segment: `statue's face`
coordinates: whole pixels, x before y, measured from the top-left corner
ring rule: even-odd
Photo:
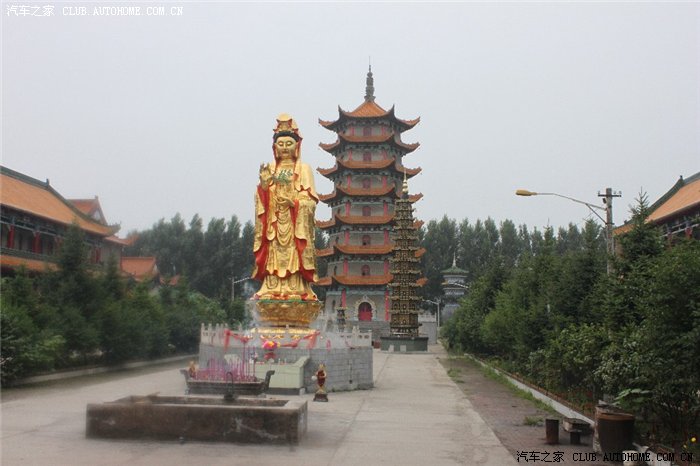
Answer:
[[[277,158],[281,160],[288,159],[293,159],[296,157],[297,141],[293,138],[289,136],[280,136],[275,142],[275,153]]]

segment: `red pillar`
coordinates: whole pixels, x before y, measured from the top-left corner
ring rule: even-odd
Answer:
[[[33,244],[32,251],[37,254],[41,254],[41,236],[39,232],[34,232]]]
[[[10,228],[8,236],[7,245],[8,248],[14,248],[15,227],[13,224]]]

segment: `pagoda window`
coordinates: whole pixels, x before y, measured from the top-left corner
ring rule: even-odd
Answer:
[[[365,189],[370,189],[371,185],[371,179],[369,178],[364,178],[362,181],[362,188]]]
[[[335,267],[334,265],[334,270],[333,274],[336,275],[337,275],[338,271],[338,269],[337,264]]]
[[[362,238],[362,244],[363,246],[367,246],[371,245],[371,237],[368,235],[363,235]]]
[[[366,126],[364,127],[363,128],[363,136],[371,136],[372,134],[372,127],[370,126]]]
[[[362,209],[362,216],[371,216],[371,207],[369,206],[363,206]]]
[[[365,265],[362,266],[361,271],[361,275],[364,276],[369,276],[370,274],[370,266],[365,264]]]
[[[372,160],[372,155],[370,151],[365,151],[363,154],[363,162],[371,162]]]

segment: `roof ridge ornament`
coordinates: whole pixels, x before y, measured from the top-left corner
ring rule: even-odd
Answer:
[[[365,102],[372,102],[375,100],[374,91],[373,78],[373,74],[371,70],[371,63],[369,66],[369,70],[367,74],[366,83],[366,94],[364,98]]]

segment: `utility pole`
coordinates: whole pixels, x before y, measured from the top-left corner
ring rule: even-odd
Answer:
[[[621,197],[621,192],[613,192],[612,188],[607,187],[604,194],[599,192],[597,197],[602,197],[605,205],[606,217],[605,225],[606,231],[606,242],[608,259],[607,262],[607,271],[608,275],[612,273],[612,258],[615,254],[615,248],[613,230],[613,197]]]

